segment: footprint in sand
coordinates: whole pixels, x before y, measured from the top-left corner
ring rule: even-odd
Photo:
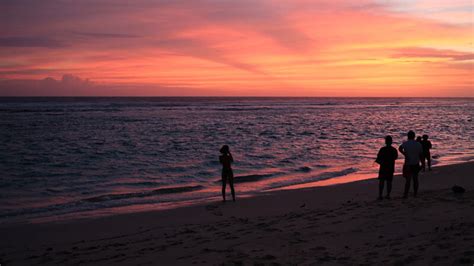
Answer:
[[[272,260],[276,259],[276,257],[272,255],[268,254],[260,258],[263,260]]]
[[[467,257],[463,257],[459,259],[458,260],[457,262],[461,264],[470,264],[472,263],[472,259]]]
[[[211,211],[212,211],[218,208],[218,206],[214,205],[207,205],[205,206],[206,210]]]
[[[193,234],[197,233],[197,232],[191,229],[187,228],[186,228],[180,233],[177,234]]]
[[[452,245],[448,243],[441,243],[443,244],[439,244],[436,246],[440,249],[444,250],[450,248]]]
[[[238,220],[242,223],[247,224],[249,221],[249,219],[247,218],[239,218]]]
[[[216,216],[223,216],[223,215],[222,211],[216,210],[217,211],[213,211],[212,214]]]

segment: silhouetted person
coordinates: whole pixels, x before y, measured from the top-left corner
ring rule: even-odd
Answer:
[[[226,200],[225,190],[227,181],[228,181],[231,189],[231,192],[232,196],[234,202],[235,200],[235,193],[233,183],[233,177],[234,179],[233,172],[231,167],[231,163],[233,163],[233,158],[230,152],[229,146],[228,145],[224,145],[220,150],[221,155],[219,156],[219,160],[223,167],[222,170],[222,193],[224,203]]]
[[[420,170],[420,162],[423,157],[423,151],[421,143],[415,141],[415,134],[413,131],[409,131],[407,135],[408,139],[399,147],[399,151],[405,156],[405,160],[403,168],[403,175],[406,179],[404,194],[405,199],[407,197],[409,192],[411,179],[413,179],[414,189],[414,195],[416,198],[419,184],[418,181],[418,174]]]
[[[387,184],[387,191],[386,198],[389,200],[392,187],[392,183],[394,172],[395,165],[395,161],[398,157],[398,153],[396,149],[392,145],[392,136],[385,136],[385,142],[386,146],[382,147],[378,152],[376,162],[380,165],[378,178],[379,180],[379,200],[382,200],[383,191],[385,181]]]
[[[422,144],[422,138],[421,136],[417,136],[416,138],[416,142],[417,142],[421,144]],[[421,161],[421,169],[423,169],[424,171],[425,166],[425,162],[423,158]]]
[[[430,141],[428,140],[429,136],[425,134],[424,136],[423,134],[423,139],[421,142],[423,150],[423,154],[422,167],[423,171],[425,171],[425,159],[426,159],[428,166],[428,170],[431,171],[431,157],[430,150],[432,147],[432,145]]]

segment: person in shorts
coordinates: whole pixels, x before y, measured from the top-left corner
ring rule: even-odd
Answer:
[[[393,141],[391,136],[385,136],[385,142],[386,146],[382,147],[379,151],[377,155],[376,163],[380,165],[378,177],[379,181],[379,195],[378,199],[382,201],[383,197],[384,183],[387,182],[387,187],[386,198],[389,199],[392,188],[392,182],[394,173],[395,165],[395,161],[398,157],[398,153],[396,149],[391,146]]]
[[[400,145],[399,150],[405,157],[405,161],[403,167],[403,176],[406,179],[404,193],[404,198],[407,198],[410,187],[411,180],[413,180],[414,196],[417,196],[419,184],[418,180],[418,176],[420,169],[420,162],[423,158],[423,149],[421,143],[415,141],[415,132],[409,131],[407,135],[408,140],[404,142]]]

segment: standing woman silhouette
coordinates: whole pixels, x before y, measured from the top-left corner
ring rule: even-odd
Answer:
[[[221,155],[219,156],[219,160],[223,167],[222,170],[222,193],[224,203],[226,200],[225,190],[227,181],[228,181],[230,186],[233,200],[235,203],[235,193],[233,183],[234,175],[233,177],[233,172],[231,167],[231,163],[233,163],[233,158],[228,145],[224,145],[220,150]]]

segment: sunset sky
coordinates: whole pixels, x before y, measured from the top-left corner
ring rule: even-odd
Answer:
[[[345,0],[290,0],[282,1],[260,0],[98,0],[0,0],[0,95],[63,95],[203,96],[474,96],[473,46],[474,28],[472,0]]]

